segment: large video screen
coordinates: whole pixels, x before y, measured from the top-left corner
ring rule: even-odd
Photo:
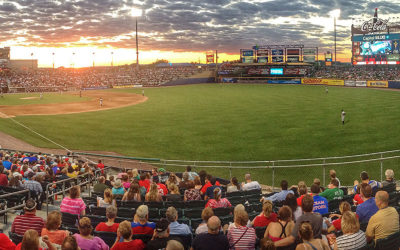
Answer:
[[[367,64],[398,64],[395,62],[399,62],[398,58],[398,54],[400,50],[400,40],[382,40],[380,41],[357,41],[353,42],[352,50],[353,52],[353,64],[360,64],[358,65]]]
[[[392,54],[392,41],[373,41],[369,42],[361,42],[360,47],[360,55],[365,56],[383,55]]]

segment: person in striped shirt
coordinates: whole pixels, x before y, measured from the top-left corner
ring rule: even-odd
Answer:
[[[15,218],[12,225],[11,232],[15,233],[19,235],[24,235],[27,230],[31,229],[36,230],[39,234],[42,232],[42,228],[46,225],[45,224],[44,220],[40,217],[36,216],[36,202],[32,199],[28,199],[25,204],[25,205],[24,209],[25,213],[24,215],[20,215]]]
[[[69,197],[65,197],[62,201],[60,207],[60,211],[62,212],[79,215],[85,215],[85,212],[86,206],[84,202],[80,197],[80,187],[78,186],[73,186],[69,191]]]
[[[248,214],[245,210],[239,210],[235,212],[234,219],[235,227],[230,228],[227,235],[229,243],[230,249],[241,250],[239,249],[248,250],[255,249],[256,239],[257,239],[255,229],[246,226],[249,219]]]

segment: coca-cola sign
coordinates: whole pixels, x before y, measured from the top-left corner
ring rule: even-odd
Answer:
[[[373,18],[371,21],[367,21],[362,24],[361,29],[363,31],[371,32],[386,31],[388,25],[389,19],[386,20],[378,18],[375,23]]]

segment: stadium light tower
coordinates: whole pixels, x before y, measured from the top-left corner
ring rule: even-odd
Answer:
[[[135,17],[136,23],[136,69],[139,70],[139,58],[138,41],[138,16],[139,18],[142,14],[142,9],[132,8],[131,12],[131,16],[134,17]]]
[[[336,68],[337,62],[337,39],[336,22],[337,18],[339,18],[340,14],[340,9],[336,9],[331,12],[331,16],[333,16],[334,20],[334,52],[335,56],[334,60],[335,66]]]

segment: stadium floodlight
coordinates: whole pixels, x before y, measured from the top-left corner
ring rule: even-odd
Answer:
[[[139,59],[138,42],[138,17],[142,16],[142,11],[141,9],[133,8],[131,10],[131,16],[134,17],[135,17],[136,23],[136,57],[137,55],[136,62],[136,69],[139,70]]]
[[[337,60],[337,40],[336,23],[336,19],[340,17],[341,10],[340,9],[336,9],[332,11],[331,10],[330,14],[334,19],[334,51],[335,55],[334,62],[336,68]]]

